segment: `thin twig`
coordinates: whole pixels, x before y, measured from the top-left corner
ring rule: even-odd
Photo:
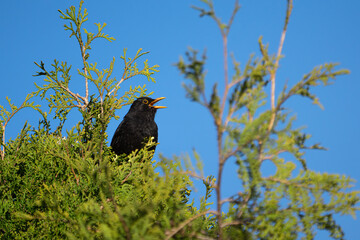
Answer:
[[[2,129],[2,142],[0,150],[1,155],[1,159],[4,160],[5,154],[5,146],[4,148],[5,140],[5,129],[4,125],[1,125]]]
[[[228,226],[231,226],[243,224],[243,222],[239,221],[231,221],[233,222],[228,222],[221,225],[222,228],[224,228]]]
[[[124,54],[124,58],[125,68],[123,72],[122,78],[121,79],[117,84],[108,94],[110,96],[116,89],[116,92],[121,83],[128,79],[130,77],[126,77],[126,74],[129,68],[129,66],[131,66],[135,60],[136,59],[136,55],[128,64],[126,61],[126,51]]]
[[[276,178],[274,177],[265,177],[267,178],[262,178],[263,180],[268,181],[276,182],[290,186],[294,186],[296,187],[303,188],[311,190],[313,189],[313,187],[306,185],[301,184],[294,182],[288,181],[290,180]]]
[[[223,34],[222,38],[223,40],[223,47],[224,69],[224,77],[225,87],[222,99],[221,107],[219,116],[220,116],[219,122],[222,123],[223,113],[225,109],[225,102],[226,104],[229,89],[228,72],[228,58],[227,39],[227,35]]]
[[[228,94],[230,88],[228,72],[228,35],[232,24],[234,19],[237,12],[240,7],[237,0],[235,4],[234,10],[226,27],[224,25],[218,17],[216,17],[215,11],[212,2],[208,3],[209,6],[212,13],[212,16],[219,28],[222,36],[223,46],[223,55],[224,79],[224,90],[223,95],[221,101],[221,105],[219,115],[214,117],[217,133],[218,162],[218,175],[216,187],[215,186],[217,201],[217,217],[219,228],[218,239],[222,240],[222,227],[221,229],[222,221],[221,211],[222,206],[221,201],[221,188],[223,169],[225,163],[227,159],[223,155],[222,147],[223,135],[225,128],[223,124],[223,116],[225,109],[225,105],[227,100]],[[228,117],[225,121],[227,125]]]
[[[271,103],[272,115],[269,124],[268,129],[269,133],[272,130],[274,123],[276,115],[275,98],[275,91],[276,73],[279,66],[279,62],[281,55],[283,46],[285,39],[286,34],[290,16],[292,11],[293,4],[293,0],[287,0],[287,7],[285,21],[283,29],[281,36],[279,45],[276,57],[275,64],[273,68],[270,72],[271,88]]]
[[[118,83],[107,95],[110,96],[119,86],[123,81],[125,81],[124,77],[123,79],[122,77],[121,79]]]
[[[287,150],[280,150],[274,154],[264,156],[260,158],[260,162],[262,162],[266,160],[270,160],[276,156],[282,153],[287,152]]]
[[[46,152],[44,153],[55,157],[56,157],[60,158],[64,160],[68,163],[71,168],[71,170],[73,174],[76,181],[77,185],[79,185],[79,179],[76,174],[72,166],[70,166],[70,162],[69,159],[66,158],[66,157],[56,154],[52,152]],[[66,156],[69,156],[69,153],[67,148],[65,145],[65,148],[67,149],[67,153],[68,155]]]
[[[196,238],[194,239],[205,240],[214,240],[216,239],[206,236],[202,235],[199,233],[195,233],[197,234],[192,234],[189,236],[194,237]]]
[[[86,65],[86,51],[85,46],[82,45],[82,46],[79,47],[84,50],[81,51],[82,55],[82,58],[84,66],[85,83],[86,92],[85,95],[85,104],[87,107],[88,103],[89,96],[88,81],[88,77],[85,77],[89,74],[88,73]],[[83,44],[82,41],[80,42]]]
[[[229,83],[229,88],[231,88],[242,81],[245,77],[243,76],[239,77],[238,79],[234,80],[233,81]]]
[[[225,101],[226,103],[229,88],[228,81],[228,60],[227,39],[227,35],[222,31],[223,48],[224,68],[224,75],[225,87],[223,95],[222,100],[219,117],[217,120],[215,117],[215,122],[217,122],[217,132],[218,154],[218,159],[219,163],[218,172],[218,176],[216,188],[217,202],[217,210],[218,214],[217,217],[219,228],[219,239],[222,240],[222,228],[220,227],[222,223],[222,218],[221,214],[222,210],[221,197],[221,188],[223,168],[226,160],[223,157],[222,144],[224,128],[220,125],[222,125],[223,114],[225,109]]]
[[[171,174],[177,174],[176,175],[180,174],[184,174],[189,176],[205,181],[207,180],[202,176],[199,175],[195,172],[187,170],[188,171],[183,171],[177,172],[175,173],[175,172]]]
[[[233,22],[238,10],[240,9],[239,0],[236,0],[235,3],[235,5],[231,16],[226,28],[227,30],[227,34],[228,34]]]
[[[221,204],[224,204],[229,202],[233,202],[234,200],[234,199],[230,197],[231,198],[228,198],[221,200]]]
[[[52,77],[50,73],[44,68],[40,68],[44,71],[45,75],[57,83],[60,88],[64,90],[68,93],[75,99],[78,104],[76,105],[75,106],[81,109],[83,109],[84,106],[81,103],[80,98],[85,104],[86,100],[85,102],[86,99],[78,94],[73,93],[69,88],[62,85],[60,81],[57,80],[57,78]],[[36,62],[35,64],[39,66]]]
[[[234,114],[236,109],[235,105],[231,106],[228,114],[226,118],[224,123],[224,127],[227,127],[229,122],[230,122],[231,119],[233,114]]]
[[[71,165],[71,170],[76,180],[77,185],[79,185],[79,179],[76,174],[72,166]],[[67,145],[66,144],[65,142],[64,146],[66,150],[67,156],[70,156],[70,153]],[[68,163],[70,163],[70,160],[69,162],[67,158]]]
[[[224,157],[225,161],[231,157],[236,155],[241,149],[241,147],[236,147],[234,150],[230,151],[229,151],[226,153],[224,153]]]
[[[79,179],[76,174],[72,166],[71,169],[71,170],[76,180],[77,185],[79,185]]]
[[[129,172],[129,173],[124,179],[121,183],[122,184],[124,184],[130,176],[132,173],[132,171]]]
[[[75,36],[77,39],[78,40],[81,53],[81,55],[84,67],[85,83],[85,96],[82,100],[84,101],[85,105],[86,108],[89,102],[88,100],[89,96],[88,83],[88,79],[87,77],[88,73],[86,65],[86,48],[84,45],[81,34],[81,22],[79,21],[80,24],[78,25],[76,30],[77,34],[75,34]],[[79,8],[79,13],[78,17],[80,14],[81,8]]]
[[[243,149],[241,148],[243,147],[239,146],[235,148],[234,149],[223,154],[224,158],[224,162],[225,161],[231,157],[236,155],[236,154]],[[250,139],[249,138],[248,142],[244,143],[243,146],[245,146],[249,144],[254,140]]]
[[[5,154],[5,146],[4,148],[5,140],[5,133],[6,127],[10,120],[17,112],[26,107],[26,106],[23,105],[29,100],[27,99],[24,100],[24,101],[19,108],[18,108],[9,115],[6,121],[2,124],[1,123],[2,131],[2,145],[0,149],[1,157],[2,160],[4,160]]]
[[[165,234],[167,234],[167,238],[166,236],[165,240],[169,240],[172,237],[182,229],[196,219],[207,214],[219,215],[218,214],[216,211],[210,210],[198,214],[188,219],[179,225],[179,226],[172,229]]]
[[[252,194],[250,193],[248,193],[242,204],[241,211],[238,213],[237,217],[240,218],[244,212],[245,209],[249,209],[251,207],[247,206],[250,200]]]

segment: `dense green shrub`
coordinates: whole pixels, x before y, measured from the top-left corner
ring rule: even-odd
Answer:
[[[242,70],[234,59],[235,75],[229,80],[227,69],[227,37],[239,6],[236,4],[229,23],[224,23],[216,16],[212,1],[205,0],[206,9],[198,8],[202,16],[210,16],[218,25],[224,41],[225,76],[222,95],[218,94],[218,82],[213,87],[211,97],[206,94],[205,54],[199,59],[195,50],[190,50],[177,64],[178,69],[190,83],[184,85],[190,99],[201,104],[209,110],[215,123],[219,153],[217,177],[201,175],[201,158],[194,150],[194,157],[197,163],[195,169],[188,156],[170,159],[163,156],[153,160],[153,153],[147,149],[155,143],[149,142],[145,148],[125,157],[115,156],[108,147],[107,125],[112,118],[117,118],[115,110],[131,103],[135,97],[148,95],[144,86],[132,87],[121,95],[119,90],[123,82],[139,74],[152,81],[158,65],[150,66],[146,60],[140,70],[138,60],[147,53],[140,49],[132,59],[123,54],[124,70],[120,80],[112,76],[115,58],[107,69],[99,70],[96,64],[88,62],[90,46],[95,39],[102,38],[110,41],[115,40],[102,32],[105,25],[98,24],[98,33],[91,33],[83,29],[82,24],[87,21],[87,12],[81,0],[79,9],[71,7],[60,15],[67,23],[65,27],[80,45],[83,68],[77,72],[84,80],[85,96],[80,96],[69,88],[71,65],[55,60],[49,69],[43,62],[37,64],[40,70],[36,75],[45,77],[44,83],[36,85],[37,90],[29,94],[21,106],[17,107],[9,101],[10,109],[1,108],[0,215],[0,239],[243,239],[296,239],[303,235],[305,239],[313,239],[317,229],[327,230],[334,239],[342,239],[344,235],[341,228],[334,219],[334,214],[355,214],[359,201],[358,192],[349,190],[353,180],[345,176],[317,173],[308,169],[303,154],[306,149],[322,149],[320,145],[306,146],[306,140],[311,136],[292,126],[294,118],[284,105],[289,98],[299,95],[312,99],[318,105],[318,98],[310,91],[314,86],[327,85],[338,75],[347,74],[347,70],[335,70],[336,64],[326,64],[315,68],[292,87],[285,87],[276,100],[274,91],[276,75],[283,42],[283,37],[276,55],[269,54],[268,49],[259,38],[260,58],[251,58]],[[26,123],[17,137],[5,142],[6,125],[18,111],[28,106],[38,112],[41,119],[38,126],[31,126]],[[235,195],[221,200],[221,186],[224,163],[230,159],[236,159],[238,177],[242,184]],[[191,177],[202,179],[206,191],[199,204],[189,200],[192,184]],[[78,111],[82,117],[77,124],[68,130],[63,127],[71,111]],[[271,161],[276,167],[276,173],[272,176],[265,177],[260,170],[264,161]],[[283,33],[285,36],[293,2],[289,0]],[[35,97],[40,98],[45,106],[36,105],[30,100]],[[214,192],[216,197],[215,205],[208,200]],[[269,95],[271,100],[266,104]]]

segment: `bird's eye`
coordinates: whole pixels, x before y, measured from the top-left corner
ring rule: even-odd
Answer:
[[[144,104],[148,104],[148,100],[144,99],[143,102]]]

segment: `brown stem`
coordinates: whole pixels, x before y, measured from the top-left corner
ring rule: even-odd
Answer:
[[[42,69],[46,75],[48,77],[57,83],[60,88],[64,90],[68,93],[75,99],[78,104],[73,106],[83,109],[85,107],[82,105],[80,100],[82,100],[85,104],[86,100],[86,99],[78,94],[73,93],[69,88],[62,85],[60,81],[57,80],[57,78],[52,77],[49,72],[44,69]],[[37,64],[36,62],[35,64]]]
[[[287,150],[280,150],[274,154],[263,156],[262,155],[259,159],[261,163],[262,162],[266,160],[270,160],[274,158],[276,156],[282,153],[287,152]]]
[[[234,10],[228,23],[225,28],[224,25],[219,18],[216,17],[214,9],[212,4],[209,4],[211,10],[214,14],[212,15],[217,24],[220,29],[222,37],[223,44],[224,72],[224,79],[225,87],[221,101],[221,106],[219,115],[214,117],[215,122],[217,131],[218,159],[219,163],[218,168],[218,174],[217,183],[215,188],[217,197],[217,218],[219,229],[218,235],[218,239],[221,240],[222,238],[222,211],[221,192],[221,188],[223,169],[225,163],[227,159],[223,155],[222,146],[222,142],[224,130],[225,125],[223,125],[223,116],[228,95],[229,90],[231,86],[231,82],[229,85],[228,68],[228,49],[227,47],[228,39],[227,39],[229,31],[234,19],[237,12],[240,7],[236,0]],[[227,125],[228,117],[225,122]]]
[[[81,53],[84,67],[85,83],[85,106],[89,105],[88,104],[89,96],[88,82],[88,78],[86,77],[88,74],[87,68],[86,65],[86,49],[81,38],[81,35],[79,30],[79,37],[78,39],[80,46]]]
[[[270,70],[271,90],[271,103],[272,115],[269,124],[268,129],[269,133],[272,130],[274,123],[276,115],[275,96],[275,88],[276,76],[276,72],[278,68],[283,46],[285,39],[286,34],[290,16],[292,11],[293,4],[293,0],[287,0],[287,7],[285,21],[283,29],[281,36],[279,45],[277,53],[274,67]]]
[[[171,174],[173,175],[177,175],[182,174],[187,175],[194,178],[204,181],[206,181],[206,177],[205,179],[204,177],[197,174],[197,173],[190,170],[186,170],[188,171],[182,171],[174,173]]]
[[[76,174],[72,166],[71,165],[71,170],[73,174],[76,181],[77,185],[79,185],[79,179]],[[68,157],[70,156],[70,152],[67,145],[65,143],[64,146]],[[65,160],[69,162],[71,161],[68,161],[68,159]]]
[[[88,73],[87,71],[86,64],[86,47],[82,39],[81,32],[81,22],[79,26],[78,24],[77,27],[76,34],[75,35],[79,43],[80,51],[81,51],[81,55],[84,67],[85,83],[85,97],[81,100],[83,100],[85,104],[84,108],[88,106],[89,101],[88,96],[89,98],[88,83],[88,78],[86,77]],[[79,10],[79,15],[80,13],[80,8]]]
[[[223,34],[223,49],[224,67],[224,77],[225,87],[222,100],[220,112],[220,122],[222,122],[223,114],[225,108],[225,104],[226,102],[229,89],[228,72],[228,59],[227,40],[227,35]]]
[[[1,125],[2,129],[2,144],[0,150],[1,155],[1,159],[4,160],[5,152],[5,146],[4,148],[5,140],[5,126],[3,125]]]
[[[122,180],[121,184],[124,184],[125,183],[132,173],[132,171],[130,171],[128,175]]]
[[[188,219],[179,225],[178,227],[174,228],[167,232],[167,238],[166,236],[165,240],[169,240],[171,238],[182,229],[196,219],[207,214],[212,214],[217,215],[217,212],[209,210],[198,214]]]
[[[1,157],[2,160],[4,160],[5,154],[5,146],[4,148],[5,140],[5,133],[6,127],[12,117],[19,111],[24,108],[24,104],[25,104],[27,100],[25,100],[19,108],[18,108],[9,115],[7,119],[4,123],[4,124],[1,125],[2,129],[2,145],[0,149]]]
[[[223,46],[224,68],[224,73],[225,89],[223,95],[220,111],[219,117],[215,119],[217,131],[218,157],[219,164],[218,169],[218,177],[216,186],[217,204],[217,213],[218,213],[217,217],[219,229],[219,237],[218,239],[222,240],[222,216],[221,191],[222,175],[223,171],[223,167],[225,163],[226,159],[223,158],[222,145],[223,131],[222,120],[228,93],[229,88],[228,79],[228,64],[227,59],[228,55],[227,50],[227,36],[222,30]]]
[[[125,68],[121,79],[117,84],[108,94],[110,96],[113,92],[117,92],[117,90],[116,90],[120,85],[123,82],[129,78],[130,77],[126,77],[127,70],[129,69],[129,66],[131,66],[135,60],[136,58],[135,56],[128,64],[126,61],[126,57],[124,53],[124,60]]]
[[[294,186],[300,188],[308,189],[310,190],[314,189],[314,188],[308,185],[304,185],[300,183],[292,182],[286,179],[282,179],[273,177],[267,177],[262,179],[265,181],[270,181],[279,183],[290,186]]]
[[[71,169],[71,170],[76,180],[77,185],[79,185],[79,179],[76,174],[72,166]]]
[[[233,222],[228,222],[223,224],[221,227],[224,228],[230,226],[239,225],[244,223],[240,221],[231,221]]]

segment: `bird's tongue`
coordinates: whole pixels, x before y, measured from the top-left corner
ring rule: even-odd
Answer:
[[[154,106],[154,104],[163,99],[165,99],[165,97],[161,97],[159,98],[158,98],[153,101],[149,104],[149,106],[154,108],[157,109],[162,108],[166,108],[166,106]]]

